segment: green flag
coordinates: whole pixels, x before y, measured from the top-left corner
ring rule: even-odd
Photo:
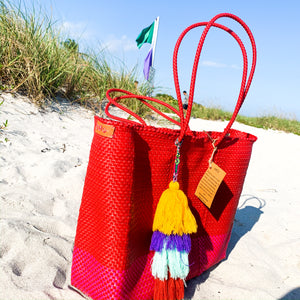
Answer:
[[[145,43],[152,43],[153,34],[154,30],[155,21],[148,27],[143,29],[139,35],[136,40],[138,49],[139,48],[141,48],[141,46]]]

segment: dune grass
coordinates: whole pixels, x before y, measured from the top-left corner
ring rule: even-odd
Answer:
[[[115,88],[134,89],[135,70],[127,71],[122,65],[119,72],[111,69],[111,64],[103,52],[97,53],[90,51],[80,54],[78,45],[75,41],[63,38],[59,26],[41,10],[37,10],[33,7],[23,12],[19,6],[14,6],[7,1],[0,0],[0,75],[1,79],[0,88],[8,90],[22,92],[29,96],[35,102],[41,104],[46,97],[55,97],[58,93],[68,98],[79,101],[83,104],[94,104],[103,99],[108,88]],[[143,90],[142,84],[139,89]]]
[[[300,136],[300,122],[295,119],[291,119],[283,116],[269,115],[262,116],[258,117],[247,117],[239,114],[235,120],[243,124],[259,128],[268,129],[279,130],[296,134]],[[199,118],[209,120],[214,120],[229,121],[232,116],[232,112],[226,111],[219,107],[206,107],[197,103],[193,103],[192,111],[191,116],[195,118]],[[156,94],[155,97],[159,99],[168,103],[177,109],[178,107],[177,100],[173,97],[167,94]],[[169,112],[168,110],[162,107],[162,111]]]
[[[268,115],[257,117],[249,117],[238,115],[236,119],[239,122],[251,126],[259,128],[267,129],[282,130],[280,131],[290,132],[295,134],[300,135],[300,122],[295,119],[290,119],[285,117],[273,115]],[[193,117],[212,120],[230,120],[232,113],[225,111],[220,108],[216,107],[205,107],[196,103],[193,104],[192,115]]]

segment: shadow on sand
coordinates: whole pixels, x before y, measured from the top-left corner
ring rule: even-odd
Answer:
[[[241,198],[246,198],[237,210],[234,221],[234,223],[230,240],[227,250],[227,257],[228,257],[240,239],[249,232],[251,231],[254,226],[259,220],[260,217],[263,213],[262,208],[266,205],[265,200],[252,195],[242,195]],[[253,200],[259,204],[258,207],[254,206],[250,206],[246,205],[247,201],[253,203]]]
[[[288,293],[277,300],[299,300],[300,298],[300,287],[299,287],[297,288],[296,288],[292,290]]]
[[[227,258],[242,237],[252,230],[254,226],[259,220],[261,214],[263,214],[262,208],[266,205],[265,200],[252,195],[242,195],[240,200],[245,199],[242,203],[237,210],[234,221],[231,237],[228,245],[227,252]],[[201,274],[201,275],[188,281],[187,283],[187,287],[185,290],[185,299],[190,299],[194,297],[195,292],[201,288],[201,284],[205,282],[208,278],[211,271],[215,269],[218,265],[217,265]],[[259,203],[254,206],[246,205],[249,201]],[[295,298],[285,298],[288,299],[297,299]]]

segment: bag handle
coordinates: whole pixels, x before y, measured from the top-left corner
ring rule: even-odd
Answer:
[[[128,91],[120,89],[109,89],[106,93],[106,97],[109,101],[105,108],[105,112],[107,116],[113,119],[133,124],[139,124],[138,122],[121,118],[110,114],[109,111],[109,107],[112,103],[119,108],[132,116],[142,123],[143,125],[147,125],[146,123],[140,116],[118,102],[123,99],[135,99],[140,101],[154,111],[163,117],[176,125],[181,126],[181,123],[165,114],[155,107],[146,101],[151,101],[162,105],[166,107],[179,116],[179,112],[173,106],[158,99],[140,95],[136,95]],[[124,95],[113,98],[110,94],[115,92],[122,93],[126,95]]]
[[[253,35],[248,26],[238,17],[232,14],[226,13],[222,13],[217,15],[207,23],[203,22],[192,25],[182,32],[176,43],[173,56],[173,71],[176,94],[177,94],[179,109],[179,113],[181,121],[181,131],[178,140],[181,142],[187,130],[191,114],[197,72],[200,56],[206,36],[210,28],[214,26],[224,30],[231,34],[239,44],[242,51],[243,59],[243,70],[242,81],[239,95],[236,106],[231,119],[218,140],[214,141],[214,147],[217,147],[228,133],[244,101],[250,87],[254,73],[256,64],[256,47]],[[183,38],[187,32],[196,27],[206,25],[206,26],[201,36],[196,53],[192,72],[187,113],[184,118],[178,75],[177,60],[179,47]],[[223,25],[215,23],[216,20],[223,17],[233,19],[242,25],[249,37],[252,48],[252,64],[248,79],[247,78],[247,65],[248,63],[246,50],[240,38],[231,30]]]
[[[129,123],[140,124],[136,122],[111,115],[108,111],[109,106],[113,104],[134,117],[142,124],[146,125],[145,121],[135,113],[118,103],[120,100],[130,98],[139,100],[153,110],[168,120],[181,127],[181,129],[178,141],[181,142],[185,134],[189,129],[188,124],[190,119],[192,107],[195,85],[197,69],[204,41],[209,30],[213,26],[221,29],[232,35],[238,43],[242,51],[243,57],[243,73],[240,91],[237,103],[231,119],[225,129],[223,133],[219,139],[215,141],[213,146],[216,148],[228,133],[244,101],[251,84],[255,69],[256,61],[256,48],[253,36],[247,25],[238,17],[232,14],[227,13],[223,13],[214,17],[208,22],[202,22],[194,24],[185,29],[179,37],[175,46],[173,57],[173,69],[175,88],[178,100],[179,111],[163,101],[153,98],[140,95],[136,95],[127,91],[120,89],[111,89],[107,91],[106,96],[109,101],[106,107],[105,112],[110,118]],[[186,117],[184,117],[178,76],[177,61],[178,51],[182,40],[188,31],[198,26],[206,26],[201,36],[195,56],[192,74],[188,106]],[[225,26],[214,22],[218,19],[224,17],[233,19],[242,25],[249,37],[252,47],[252,65],[247,81],[247,67],[248,63],[246,50],[240,38],[232,30]],[[146,101],[152,101],[163,105],[171,110],[180,117],[180,123],[160,111],[149,103]],[[109,94],[113,92],[117,92],[124,93],[125,95],[113,98]]]

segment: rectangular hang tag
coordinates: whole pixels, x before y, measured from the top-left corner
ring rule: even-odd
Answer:
[[[226,174],[226,172],[224,171],[214,163],[212,162],[211,164],[201,179],[197,187],[195,194],[208,208],[211,208],[211,206],[218,189],[222,182]]]
[[[102,136],[110,138],[113,138],[113,136],[115,128],[114,126],[102,123],[98,119],[95,126],[95,133],[96,133]]]

